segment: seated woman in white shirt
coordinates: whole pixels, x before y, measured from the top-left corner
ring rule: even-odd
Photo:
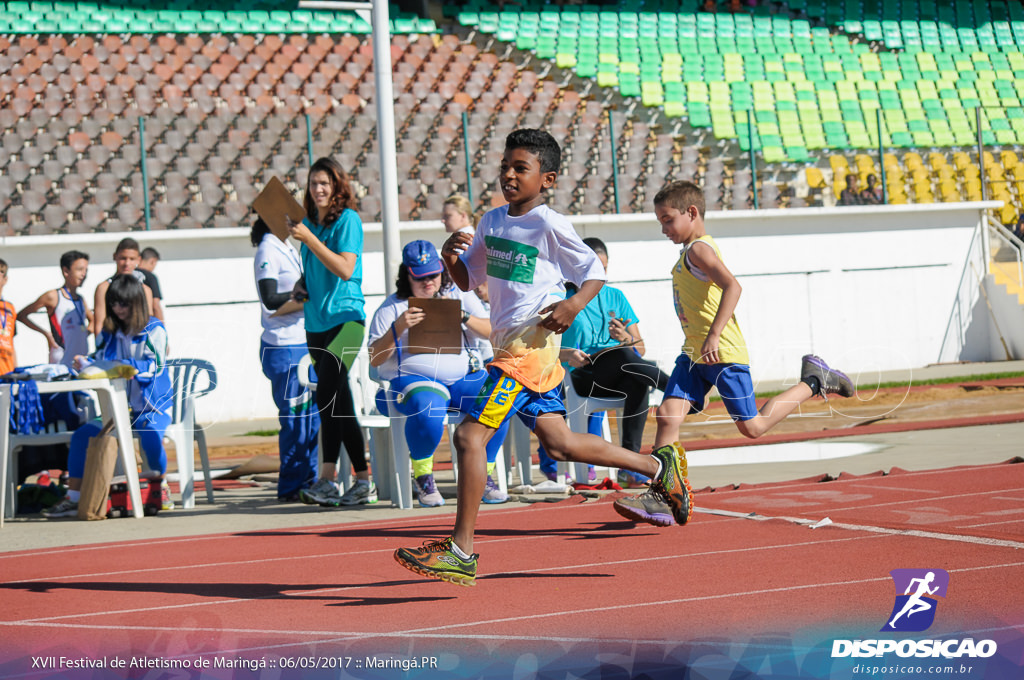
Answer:
[[[433,474],[433,455],[442,437],[449,410],[464,412],[471,406],[487,376],[477,349],[477,339],[490,334],[490,323],[487,312],[479,298],[471,292],[464,293],[446,282],[447,277],[434,246],[427,241],[417,240],[406,245],[396,284],[396,293],[387,298],[373,316],[368,331],[368,345],[371,364],[388,384],[396,407],[406,418],[405,432],[421,507],[443,506],[445,500],[437,489]],[[409,329],[425,320],[425,311],[408,305],[411,297],[423,298],[446,297],[460,300],[462,305],[462,346],[459,353],[410,353],[409,348]],[[494,481],[495,458],[507,431],[507,424],[495,433],[488,445],[488,478],[483,503],[503,503],[507,498]],[[388,405],[381,391],[377,398],[379,410],[386,414]]]

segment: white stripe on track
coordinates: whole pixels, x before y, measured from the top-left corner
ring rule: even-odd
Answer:
[[[833,522],[820,528],[834,527],[842,529],[890,535],[909,536],[932,539],[1018,549],[1024,548],[1024,541],[1016,541],[1005,539],[997,539],[986,537],[909,529],[898,529],[868,525],[863,525],[837,522]],[[696,511],[716,515],[758,521],[780,520],[803,526],[813,525],[818,520],[795,517],[760,515],[756,513],[744,513],[728,510],[721,510],[709,508],[697,508]]]

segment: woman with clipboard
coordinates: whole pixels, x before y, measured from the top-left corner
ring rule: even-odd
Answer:
[[[313,487],[300,492],[302,501],[328,506],[347,506],[377,502],[377,490],[370,480],[364,449],[365,442],[356,414],[347,373],[361,346],[365,331],[364,297],[361,290],[362,274],[363,225],[355,210],[356,200],[346,173],[337,162],[329,158],[319,158],[310,169],[304,200],[305,217],[299,224],[288,219],[289,235],[300,242],[304,279],[294,290],[295,298],[304,302],[307,345],[317,373],[316,397],[321,420],[320,477]],[[355,484],[342,496],[335,481],[342,445],[346,450],[356,477]]]
[[[417,240],[405,246],[394,293],[384,301],[371,320],[368,333],[370,361],[387,384],[397,408],[407,417],[405,431],[421,507],[443,506],[445,501],[437,489],[433,474],[433,454],[441,440],[449,408],[460,411],[470,407],[486,377],[477,348],[477,339],[491,334],[489,316],[480,299],[472,292],[463,293],[449,283],[435,247],[427,241]],[[503,503],[508,496],[499,489],[493,478],[496,455],[503,442],[508,425],[507,421],[488,442],[488,478],[483,503]],[[426,312],[427,302],[446,302],[456,302],[449,320],[429,319],[430,314],[444,314],[441,308]],[[454,339],[426,347],[424,341],[410,337],[414,334],[429,338],[442,334],[446,330],[454,331]],[[378,409],[387,413],[388,403],[381,391],[378,395]],[[418,333],[430,323],[438,332]],[[410,302],[421,298],[420,308]]]

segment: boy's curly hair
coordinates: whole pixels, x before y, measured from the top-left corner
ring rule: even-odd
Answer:
[[[534,154],[538,157],[541,173],[553,172],[557,173],[560,171],[561,153],[558,143],[548,132],[538,129],[517,129],[506,137],[505,151],[522,148]]]
[[[703,191],[699,186],[692,182],[684,180],[675,180],[664,186],[655,196],[653,202],[655,206],[662,205],[673,208],[682,212],[688,209],[691,205],[697,207],[699,215],[703,219],[705,215],[705,200]]]

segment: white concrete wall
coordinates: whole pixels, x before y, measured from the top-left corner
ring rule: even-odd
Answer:
[[[867,384],[883,371],[921,367],[938,361],[971,240],[985,204],[960,204],[710,212],[706,223],[722,249],[725,260],[744,288],[737,315],[750,348],[754,380],[772,382],[796,380],[801,355],[813,351]],[[172,355],[205,357],[216,365],[221,383],[215,392],[197,403],[201,422],[273,417],[275,411],[258,360],[260,326],[247,229],[133,232],[140,245],[158,248],[163,258],[156,271],[163,290]],[[680,250],[664,238],[652,214],[573,218],[580,235],[600,237],[610,250],[610,282],[624,290],[638,314],[650,355],[669,370],[683,341],[673,307],[669,273]],[[90,273],[83,290],[90,300],[97,283],[113,274],[112,251],[124,234],[0,238],[0,256],[12,266],[4,296],[19,309],[44,291],[62,284],[57,263],[62,252],[75,248],[91,254]],[[367,224],[363,269],[368,318],[384,298],[381,225]],[[22,326],[15,341],[22,365],[46,361],[45,340]],[[444,235],[440,222],[402,223],[401,243],[420,237],[440,245]],[[975,359],[1004,359],[987,334],[970,345]]]

